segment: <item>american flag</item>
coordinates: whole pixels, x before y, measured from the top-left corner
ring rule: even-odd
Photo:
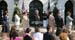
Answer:
[[[23,0],[22,7],[22,13],[25,11],[24,0]]]

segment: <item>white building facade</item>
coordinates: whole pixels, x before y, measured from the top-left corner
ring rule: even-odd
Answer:
[[[8,6],[8,13],[10,18],[9,22],[10,20],[10,23],[12,23],[11,18],[12,20],[12,15],[14,10],[15,4],[14,5],[14,0],[4,0],[7,2]],[[69,0],[58,0],[57,5],[58,10],[59,9],[61,13],[63,18],[64,18],[64,14],[65,6],[64,6],[66,2],[67,1]],[[43,11],[46,11],[48,6],[48,0],[40,0],[43,4]],[[29,12],[29,5],[32,0],[24,0],[24,5],[26,10]],[[50,0],[50,7],[52,11],[54,7],[55,0]],[[19,2],[18,6],[20,10],[22,10],[22,6],[23,0],[19,0]],[[73,15],[75,16],[75,1],[73,0],[72,1],[74,6],[73,7]],[[75,17],[72,18],[74,18],[75,20]]]

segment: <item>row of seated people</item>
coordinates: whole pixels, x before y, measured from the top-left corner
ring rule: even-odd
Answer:
[[[18,31],[17,32],[15,26],[14,26],[11,28],[11,31],[10,30],[9,37],[7,38],[7,36],[5,37],[5,34],[3,38],[3,40],[75,40],[73,36],[75,35],[71,35],[67,29],[58,30],[61,32],[59,34],[57,37],[56,34],[52,31],[52,27],[47,27],[47,32],[46,33],[42,33],[40,32],[40,28],[37,27],[35,27],[35,32],[34,33],[32,33],[30,28],[26,28],[26,30],[24,32],[22,36],[19,36],[20,35],[20,33],[18,33]],[[6,38],[6,39],[5,39]]]

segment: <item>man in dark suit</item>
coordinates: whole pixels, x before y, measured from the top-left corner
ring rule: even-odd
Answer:
[[[62,18],[60,13],[58,13],[58,16],[56,18],[56,25],[57,29],[56,33],[57,37],[60,33],[60,30],[62,30],[64,24],[63,23],[63,18]]]

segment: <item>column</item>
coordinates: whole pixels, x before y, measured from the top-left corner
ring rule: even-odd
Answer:
[[[73,24],[75,24],[75,1],[73,0]]]

